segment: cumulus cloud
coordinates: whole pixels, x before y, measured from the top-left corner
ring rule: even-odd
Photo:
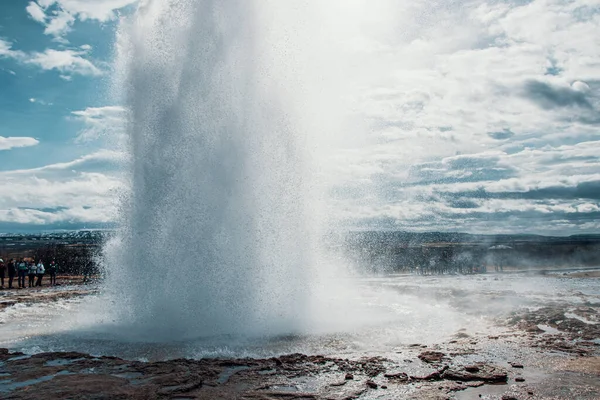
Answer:
[[[346,142],[328,160],[333,166],[330,173],[333,181],[331,213],[338,216],[345,226],[361,229],[458,230],[476,232],[548,232],[566,234],[597,231],[600,227],[597,217],[600,143],[596,130],[600,121],[600,24],[597,1],[534,0],[526,2],[462,2],[458,4],[417,1],[408,6],[401,2],[378,2],[383,17],[376,13],[374,21],[388,21],[377,25],[363,24],[360,29],[350,30],[352,41],[377,44],[353,50],[340,74],[344,82],[344,96],[352,99],[352,111],[359,114],[368,125],[367,134],[361,133],[352,125],[344,128],[361,139]]]
[[[533,81],[525,82],[525,96],[541,106],[545,108],[565,107],[576,106],[589,109],[593,108],[582,90],[577,90],[569,86],[561,87],[556,87],[545,82]]]
[[[88,55],[89,49],[83,49],[75,50],[69,49],[61,50],[47,49],[43,52],[34,52],[28,53],[18,50],[14,50],[11,43],[0,38],[0,57],[11,58],[23,64],[36,66],[44,70],[54,70],[60,72],[62,76],[69,77],[72,75],[97,76],[102,75],[102,71],[84,56]]]
[[[600,23],[597,0],[554,0],[457,2],[416,0],[411,2],[355,0],[351,2],[319,2],[327,16],[328,38],[307,36],[306,45],[297,55],[305,72],[321,78],[318,85],[300,87],[318,113],[314,129],[334,143],[335,150],[323,155],[323,178],[329,185],[328,211],[345,227],[359,229],[453,230],[476,232],[525,232],[566,234],[598,231],[600,227],[598,190],[600,179],[600,142],[597,129],[600,122]],[[33,188],[39,178],[59,185],[58,198],[31,199],[22,210],[17,199],[0,208],[11,211],[13,220],[42,221],[76,219],[100,220],[112,210],[104,201],[114,193],[105,188],[124,185],[117,172],[108,166],[122,164],[98,156],[28,171],[13,171],[9,179]],[[77,20],[107,21],[113,19],[119,9],[134,2],[127,0],[36,0],[27,7],[32,19],[44,24],[50,36],[64,36]],[[95,107],[73,112],[71,116],[85,126],[77,141],[87,141],[122,133],[127,112],[119,107]],[[0,40],[0,56],[21,60],[34,55],[14,49],[9,42]],[[56,70],[68,80],[76,72],[59,64],[39,61],[36,65]],[[343,111],[351,115],[339,125],[326,119]],[[87,59],[88,47],[72,49],[72,56]],[[98,74],[90,65],[73,63],[88,75]],[[72,204],[65,193],[75,193]],[[89,205],[86,196],[98,203]],[[329,141],[321,147],[330,149]]]
[[[29,16],[33,19],[38,22],[44,23],[46,19],[46,15],[42,7],[37,3],[33,1],[31,1],[26,8],[26,10]]]
[[[65,50],[58,51],[60,50],[47,49],[42,53],[32,53],[25,62],[29,64],[37,65],[38,66],[45,70],[56,70],[64,74],[74,74],[94,76],[102,75],[102,72],[91,62],[83,57],[81,57],[87,53],[83,51]]]
[[[26,147],[34,146],[40,143],[39,141],[33,138],[29,137],[4,137],[0,136],[0,150],[9,150],[13,148]]]
[[[80,133],[77,138],[77,142],[85,142],[95,140],[102,138],[108,139],[114,143],[119,144],[125,139],[126,109],[120,106],[106,106],[102,107],[89,107],[84,110],[72,111],[72,117],[83,123],[85,127]]]
[[[21,51],[12,49],[12,43],[4,39],[0,38],[0,57],[17,59],[18,60],[22,59],[25,55],[26,54]]]
[[[116,11],[120,9],[136,2],[136,0],[38,0],[36,1],[31,1],[26,8],[27,12],[32,19],[43,24],[46,27],[44,33],[55,37],[59,37],[63,36],[70,31],[76,20],[95,20],[101,22],[105,22],[116,18]]]
[[[128,159],[121,153],[108,151],[101,151],[84,156],[72,161],[32,169],[7,171],[0,172],[0,191],[5,194],[0,198],[0,224],[16,227],[20,225],[34,225],[50,228],[62,225],[70,225],[103,224],[113,222],[115,218],[117,205],[114,201],[125,187],[124,180],[120,172]]]

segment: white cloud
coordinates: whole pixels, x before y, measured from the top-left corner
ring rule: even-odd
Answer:
[[[488,232],[528,231],[570,233],[600,230],[597,216],[600,201],[593,192],[600,179],[598,127],[600,122],[600,7],[598,0],[560,0],[449,2],[383,0],[375,2],[364,0],[315,2],[328,19],[311,29],[312,20],[294,15],[293,21],[301,20],[310,29],[294,31],[290,44],[272,47],[287,57],[297,57],[290,67],[302,66],[288,76],[307,74],[307,82],[289,80],[289,96],[304,95],[308,101],[300,104],[318,134],[334,136],[335,151],[325,153],[322,161],[327,183],[332,182],[331,214],[353,227],[386,227],[416,230],[458,230]],[[134,2],[129,0],[38,0],[28,11],[32,18],[45,24],[48,35],[63,36],[77,20],[107,21],[115,18],[117,10]],[[33,178],[59,182],[65,193],[72,189],[90,194],[89,180],[94,179],[101,189],[115,177],[96,168],[89,176],[77,169],[111,162],[96,156],[46,167],[41,170],[13,172],[13,178],[27,176],[25,185],[35,185]],[[76,74],[98,75],[101,71],[85,58],[91,48],[82,46],[65,54],[27,54],[13,49],[10,43],[0,40],[0,56],[22,61],[36,57],[35,65],[59,71],[65,80]],[[120,107],[97,107],[73,112],[72,117],[85,124],[78,141],[124,135],[126,111]],[[75,192],[78,201],[68,204],[72,216],[85,211],[85,200]],[[19,218],[55,218],[38,211],[18,211]],[[57,201],[49,198],[31,205],[60,204],[70,201],[59,192]],[[339,127],[327,118],[346,112],[351,115]],[[108,191],[89,195],[99,202]],[[315,148],[331,149],[327,142]],[[274,16],[279,11],[272,1]],[[309,116],[313,108],[317,117]]]
[[[580,81],[576,81],[571,84],[573,89],[579,92],[588,93],[590,90],[590,88],[588,84],[584,82]]]
[[[109,150],[100,150],[94,153],[86,155],[72,161],[61,163],[50,164],[42,167],[22,170],[12,170],[3,172],[5,177],[13,177],[31,174],[47,173],[59,171],[81,172],[104,171],[111,169],[119,168],[127,162],[128,158],[126,154],[122,152]]]
[[[90,61],[83,57],[88,54],[88,50],[70,50],[72,49],[61,50],[47,49],[43,52],[36,52],[26,53],[22,51],[12,49],[12,44],[6,40],[0,39],[0,57],[11,58],[21,63],[38,66],[44,70],[55,70],[59,72],[64,79],[69,80],[71,75],[99,76],[104,73]]]
[[[85,127],[80,133],[77,139],[78,142],[83,142],[95,140],[102,138],[118,145],[123,143],[125,133],[125,129],[127,112],[123,107],[117,106],[105,106],[103,107],[89,107],[84,110],[75,111],[71,113],[75,119],[84,123]]]
[[[56,70],[64,74],[75,74],[91,76],[98,76],[102,74],[102,71],[95,66],[92,62],[82,57],[87,53],[73,50],[58,50],[48,49],[41,53],[32,53],[25,62],[29,64],[37,65],[38,66],[45,70]]]
[[[30,103],[37,104],[45,106],[51,106],[54,104],[45,101],[41,99],[35,98],[30,98],[29,101]]]
[[[44,33],[48,35],[61,36],[67,33],[71,30],[71,27],[75,21],[75,17],[71,14],[63,11],[59,11],[49,19],[49,21],[46,25]]]
[[[4,137],[0,136],[0,150],[9,150],[13,148],[28,147],[38,145],[39,141],[33,138],[29,137]]]
[[[600,228],[600,223],[590,223],[600,199],[588,199],[600,172],[598,130],[600,119],[600,2],[583,0],[534,0],[526,2],[462,2],[456,6],[448,2],[380,2],[382,16],[372,17],[376,21],[389,21],[373,27],[361,19],[345,31],[346,37],[334,37],[336,41],[358,38],[357,43],[377,43],[348,50],[343,68],[337,70],[344,96],[351,99],[352,112],[361,116],[370,126],[364,130],[349,125],[340,137],[359,137],[345,143],[326,160],[334,187],[331,213],[355,227],[391,227],[406,229],[486,231],[550,230],[559,225],[565,234]],[[376,12],[366,0],[363,7],[370,12]],[[459,193],[469,191],[471,197],[461,198]]]
[[[120,9],[136,2],[138,0],[38,0],[29,3],[26,9],[32,19],[45,25],[45,34],[57,37],[61,37],[70,31],[76,20],[86,21],[87,20],[93,20],[101,22],[106,22],[117,17],[116,11]],[[57,8],[51,12],[51,8]]]
[[[49,165],[43,167],[25,170],[0,171],[0,191],[4,194],[0,199],[0,223],[32,224],[48,226],[64,223],[102,223],[113,222],[117,211],[116,199],[121,191],[125,189],[124,181],[119,171],[126,159],[122,153],[107,151],[100,151],[69,162]]]
[[[22,59],[25,55],[26,54],[21,51],[15,50],[12,49],[12,45],[13,44],[8,41],[1,38],[0,39],[0,57],[10,58],[17,59],[17,60]]]
[[[46,15],[43,9],[39,5],[39,4],[33,1],[31,1],[26,8],[27,13],[29,14],[31,18],[38,22],[43,23],[44,23],[46,19]]]

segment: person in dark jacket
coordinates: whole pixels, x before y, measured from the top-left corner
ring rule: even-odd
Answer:
[[[8,288],[11,289],[13,288],[13,282],[14,278],[17,274],[17,269],[16,260],[12,258],[8,264]]]
[[[55,261],[56,260],[52,260],[49,265],[47,271],[48,274],[50,279],[50,285],[54,286],[56,283],[57,265]]]
[[[4,289],[4,283],[6,272],[7,267],[2,258],[0,258],[0,288]]]

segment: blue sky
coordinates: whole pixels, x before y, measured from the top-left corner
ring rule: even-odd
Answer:
[[[566,234],[600,233],[600,0],[516,0],[512,1],[388,0],[334,0],[323,2],[305,1],[321,19],[312,22],[304,18],[306,48],[290,63],[305,63],[297,70],[324,76],[310,100],[323,116],[323,126],[339,126],[321,169],[329,174],[328,210],[346,227],[357,229],[448,230],[474,232]],[[120,16],[132,14],[139,2],[133,0],[13,0],[0,3],[0,231],[95,227],[106,226],[116,219],[118,205],[114,200],[127,185],[123,174],[126,107],[113,94],[114,42]],[[282,33],[297,16],[279,3],[258,1]],[[296,79],[305,83],[310,94],[311,75]],[[332,123],[330,115],[344,116]]]
[[[88,196],[104,195],[105,189],[86,191],[81,187],[86,173],[114,170],[104,159],[112,157],[105,141],[87,140],[86,136],[106,133],[101,125],[106,118],[104,113],[114,107],[110,89],[110,73],[114,56],[114,38],[120,13],[130,12],[134,1],[112,0],[88,1],[59,1],[41,0],[37,2],[16,0],[1,2],[0,7],[0,125],[0,173],[5,173],[0,205],[0,230],[30,230],[105,226],[109,218],[85,217],[81,214],[52,218],[53,214],[76,208],[83,212],[93,209],[96,201]],[[79,204],[60,204],[69,196],[79,199]],[[54,192],[46,187],[53,187],[60,191],[61,184],[65,193]],[[73,162],[83,169],[71,169]],[[34,200],[37,191],[39,200]]]
[[[109,98],[105,76],[111,59],[115,20],[102,22],[95,20],[75,21],[71,30],[54,34],[44,34],[46,26],[32,18],[26,9],[30,1],[11,1],[0,4],[0,38],[10,45],[14,51],[25,53],[24,60],[18,57],[0,56],[0,117],[3,122],[0,128],[0,136],[9,137],[19,136],[35,138],[39,141],[38,145],[19,148],[3,152],[0,170],[40,167],[52,163],[69,161],[90,152],[90,146],[73,142],[82,128],[82,123],[71,114],[84,108],[105,105]],[[34,53],[43,53],[49,50],[56,51],[57,56],[65,58],[65,67],[61,68],[29,63],[28,57],[32,58]],[[102,73],[94,74],[81,67],[71,68],[68,51],[96,66]],[[57,8],[55,4],[46,10],[50,14]]]

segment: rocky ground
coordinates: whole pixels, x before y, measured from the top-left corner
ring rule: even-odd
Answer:
[[[575,304],[559,301],[541,308],[524,308],[498,318],[496,322],[502,333],[495,336],[474,336],[459,330],[453,339],[443,343],[428,346],[416,343],[395,350],[385,357],[343,358],[312,355],[294,354],[265,359],[212,359],[192,360],[182,359],[154,362],[131,361],[113,357],[98,357],[77,353],[45,353],[27,355],[0,348],[0,397],[6,399],[80,399],[84,398],[97,399],[385,399],[392,398],[427,399],[600,399],[600,304],[584,300]],[[74,296],[85,294],[87,288],[74,286],[70,291]]]

